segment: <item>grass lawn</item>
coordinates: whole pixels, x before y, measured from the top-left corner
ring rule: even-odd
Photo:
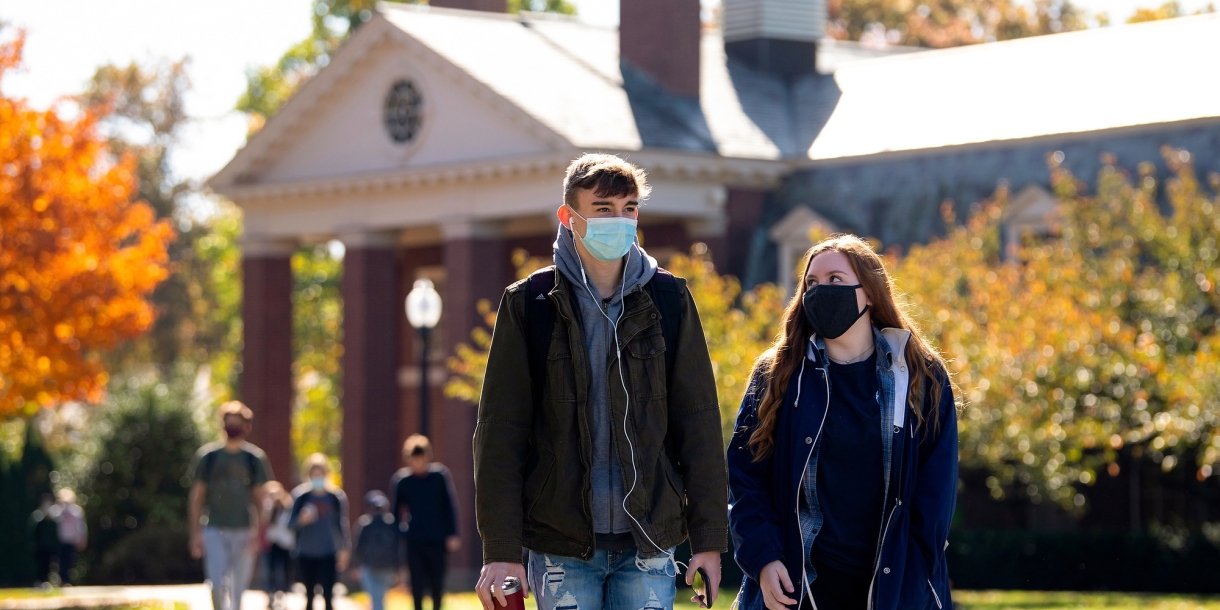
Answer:
[[[964,610],[1051,610],[1081,609],[1132,610],[1220,610],[1220,596],[1202,596],[1161,594],[1013,591],[953,591],[954,607]],[[446,594],[443,610],[481,610],[477,597],[471,592]],[[413,610],[410,597],[400,589],[391,592],[387,600],[387,610]],[[723,590],[715,606],[716,610],[729,610],[737,590]],[[680,590],[674,610],[698,610],[696,605],[689,602],[689,590]],[[533,600],[527,600],[526,610],[534,610]],[[367,600],[361,593],[353,597],[363,602]],[[431,601],[425,603],[425,610],[431,610]]]

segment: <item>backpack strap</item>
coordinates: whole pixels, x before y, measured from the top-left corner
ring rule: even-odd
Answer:
[[[676,278],[665,269],[658,267],[652,278],[646,285],[649,294],[660,313],[661,328],[666,348],[666,379],[670,381],[677,350],[677,340],[682,314],[681,296]]]
[[[254,452],[243,450],[245,452],[247,469],[250,483],[249,487],[252,488],[256,485],[255,481],[258,470],[258,459]]]
[[[527,280],[525,312],[526,339],[534,405],[538,405],[542,400],[545,383],[547,355],[554,324],[555,308],[548,295],[554,287],[556,270],[553,265],[531,274]]]

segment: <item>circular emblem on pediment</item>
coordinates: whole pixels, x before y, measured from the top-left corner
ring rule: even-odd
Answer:
[[[408,80],[398,80],[391,88],[385,99],[383,120],[385,127],[391,138],[395,143],[402,144],[410,143],[419,133],[422,125],[423,105],[423,99],[418,89],[414,83]]]

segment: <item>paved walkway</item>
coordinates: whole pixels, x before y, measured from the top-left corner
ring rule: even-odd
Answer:
[[[182,602],[187,604],[190,610],[213,610],[209,589],[204,584],[172,585],[119,587],[69,587],[59,590],[55,595],[6,598],[0,589],[0,610],[53,610],[66,607],[85,607],[134,605],[143,602]],[[245,591],[242,602],[243,610],[266,610],[268,606],[268,596],[260,591]],[[335,610],[366,610],[366,606],[345,596],[335,596],[334,601]],[[305,596],[299,592],[286,594],[284,610],[305,610]],[[315,603],[315,608],[322,608],[320,596]]]

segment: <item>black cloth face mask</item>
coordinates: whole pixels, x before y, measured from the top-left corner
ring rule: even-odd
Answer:
[[[844,334],[870,308],[867,304],[863,310],[857,310],[857,298],[854,290],[862,288],[861,284],[851,286],[827,284],[814,286],[805,292],[802,298],[803,308],[806,318],[819,336],[828,339],[835,339]]]

